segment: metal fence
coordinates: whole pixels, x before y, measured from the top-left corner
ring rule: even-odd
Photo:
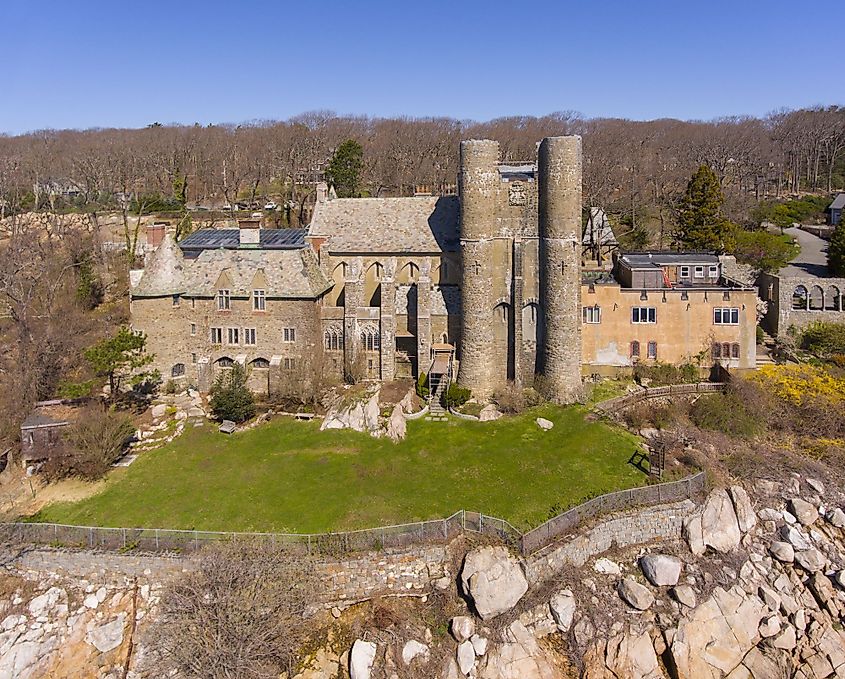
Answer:
[[[593,409],[606,414],[614,413],[621,409],[648,399],[668,396],[724,392],[727,384],[723,382],[699,382],[701,383],[681,384],[647,388],[641,388],[640,390],[601,402],[595,405]]]
[[[526,555],[537,551],[578,527],[582,522],[608,513],[630,509],[641,506],[648,506],[674,502],[693,497],[705,489],[706,475],[704,471],[682,480],[629,489],[598,496],[553,518],[522,535],[520,545],[522,553]]]
[[[61,547],[122,551],[163,552],[190,552],[215,542],[245,540],[274,545],[287,545],[292,551],[317,556],[337,556],[349,553],[447,541],[462,532],[471,532],[491,536],[511,545],[525,555],[532,553],[579,526],[582,521],[607,513],[642,506],[661,504],[692,497],[705,487],[705,473],[701,472],[684,480],[636,488],[599,496],[567,511],[528,532],[523,534],[506,520],[477,512],[461,510],[446,518],[442,519],[336,533],[304,534],[245,532],[227,532],[142,528],[118,528],[83,526],[48,523],[3,523],[5,537],[22,542]]]

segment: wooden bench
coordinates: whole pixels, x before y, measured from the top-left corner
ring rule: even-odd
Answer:
[[[296,420],[305,421],[312,421],[315,415],[312,413],[296,413],[294,416]]]

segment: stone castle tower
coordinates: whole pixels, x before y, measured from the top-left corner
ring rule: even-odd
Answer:
[[[471,140],[461,142],[460,190],[462,282],[462,326],[459,383],[471,388],[476,396],[486,397],[512,380],[522,386],[529,386],[535,374],[545,376],[541,383],[548,399],[565,404],[577,400],[581,391],[580,283],[581,169],[581,139],[577,136],[545,138],[540,144],[536,163],[502,164],[497,141]]]

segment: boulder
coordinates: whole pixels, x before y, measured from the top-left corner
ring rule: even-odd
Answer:
[[[695,590],[689,585],[677,585],[670,590],[670,593],[673,598],[680,603],[689,608],[695,608],[696,604],[696,599]]]
[[[747,493],[741,486],[730,486],[729,492],[733,505],[740,531],[744,533],[752,529],[757,523],[757,517]]]
[[[377,649],[377,645],[373,642],[369,642],[358,639],[353,643],[349,656],[350,679],[370,679]]]
[[[825,486],[823,482],[817,479],[811,478],[807,478],[806,481],[807,485],[820,496],[823,496],[825,493]]]
[[[811,573],[823,570],[827,562],[827,560],[822,553],[812,547],[811,549],[796,552],[795,557],[795,562],[805,570]]]
[[[488,404],[482,408],[479,414],[479,421],[483,422],[499,420],[502,416],[502,413],[497,408],[495,404]]]
[[[617,677],[624,677],[628,679],[663,679],[664,675],[661,671],[651,639],[648,634],[638,634],[627,633],[611,637],[607,643],[605,662],[606,666]]]
[[[717,586],[711,596],[681,619],[671,643],[671,653],[679,677],[701,679],[720,679],[734,670],[757,641],[759,624],[766,610],[765,604],[755,596],[749,597],[739,586],[727,591]]]
[[[85,638],[86,642],[92,645],[101,653],[105,653],[118,647],[123,643],[125,614],[121,613],[116,619],[104,625],[91,629],[87,634]]]
[[[780,536],[796,550],[806,550],[811,548],[812,546],[808,540],[798,529],[793,526],[783,525],[780,530]]]
[[[470,616],[456,616],[451,619],[450,626],[450,630],[453,636],[458,643],[461,643],[471,638],[475,631],[475,622]]]
[[[780,619],[777,614],[771,614],[763,619],[759,626],[759,633],[762,638],[768,638],[778,634],[781,630],[781,624]]]
[[[783,518],[782,514],[777,510],[770,508],[763,508],[758,512],[758,516],[761,520],[766,521],[780,522]]]
[[[529,631],[518,620],[509,626],[504,635],[506,641],[489,649],[477,668],[476,675],[479,679],[556,679],[560,675]]]
[[[594,563],[593,570],[598,573],[609,575],[621,576],[621,569],[618,564],[607,558],[603,557],[600,558]]]
[[[793,650],[797,644],[796,632],[795,628],[791,626],[787,626],[782,632],[771,641],[773,647],[784,650],[789,651]]]
[[[485,655],[488,647],[488,639],[475,634],[471,637],[470,642],[471,642],[477,656],[480,657]]]
[[[460,576],[464,593],[471,598],[480,617],[484,620],[489,620],[513,608],[528,590],[528,583],[521,567],[503,546],[488,546],[474,549],[466,555]]]
[[[396,404],[387,423],[387,428],[386,433],[390,440],[397,442],[404,439],[406,435],[406,421],[401,404]]]
[[[402,658],[403,662],[406,666],[411,664],[416,658],[421,657],[423,661],[427,661],[430,653],[427,645],[415,640],[410,640],[403,646],[402,653]]]
[[[546,431],[550,430],[554,427],[554,423],[547,419],[541,417],[537,417],[535,421],[538,426],[543,430]]]
[[[722,553],[730,552],[738,546],[741,538],[738,521],[732,501],[725,490],[716,489],[707,497],[701,516],[702,543]]]
[[[475,650],[470,640],[467,640],[458,645],[456,656],[459,669],[465,675],[469,675],[475,665],[476,657]]]
[[[661,554],[649,554],[640,558],[639,564],[646,578],[655,586],[673,586],[677,584],[679,579],[682,567],[681,561],[677,557]]]
[[[800,524],[804,526],[812,525],[819,517],[818,511],[815,506],[803,500],[794,497],[789,503],[790,511],[797,519]]]
[[[792,563],[794,559],[794,548],[789,542],[775,541],[770,545],[769,550],[774,558],[784,563]]]
[[[66,594],[63,589],[56,587],[51,587],[46,593],[37,596],[32,599],[28,606],[29,611],[32,616],[37,617],[47,614],[57,603],[61,599],[66,599]]]
[[[163,418],[167,411],[167,404],[157,404],[152,407],[151,412],[152,418],[157,420]]]
[[[558,628],[562,632],[568,632],[571,626],[576,608],[576,601],[571,591],[567,589],[558,592],[551,598],[549,606],[552,616]]]
[[[647,610],[654,602],[654,597],[648,589],[631,578],[627,577],[619,582],[617,589],[619,596],[627,603],[634,608],[640,610]]]
[[[96,609],[100,602],[95,594],[88,594],[83,601],[84,606],[90,609]]]
[[[845,528],[845,512],[840,508],[835,508],[827,513],[826,517],[827,521],[837,528],[841,529]]]

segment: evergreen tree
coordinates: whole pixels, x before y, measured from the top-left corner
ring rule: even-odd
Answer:
[[[210,406],[215,417],[221,420],[230,420],[237,423],[241,423],[253,417],[256,411],[254,397],[247,385],[248,374],[242,365],[235,362],[231,368],[218,376],[211,390]]]
[[[326,173],[328,181],[334,186],[338,197],[355,197],[359,196],[360,176],[363,165],[363,148],[360,143],[352,139],[347,139],[337,148],[330,161]]]
[[[845,224],[842,221],[835,229],[831,238],[828,249],[828,266],[830,273],[838,277],[845,277]]]
[[[678,223],[678,229],[675,234],[675,244],[691,249],[725,251],[729,249],[734,226],[721,215],[721,208],[724,200],[717,176],[709,166],[702,164],[691,179],[681,202]]]
[[[108,377],[111,399],[116,397],[124,381],[128,379],[131,384],[136,385],[157,377],[154,373],[139,370],[152,362],[154,357],[145,351],[146,337],[143,333],[133,331],[127,327],[121,327],[114,337],[105,339],[84,351],[84,356],[99,377]]]

